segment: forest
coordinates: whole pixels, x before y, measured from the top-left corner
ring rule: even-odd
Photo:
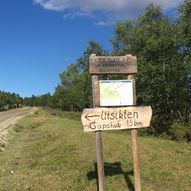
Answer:
[[[17,108],[22,106],[23,100],[18,94],[12,93],[1,91],[0,92],[0,111],[9,110],[7,109]]]
[[[150,105],[153,110],[153,114],[152,127],[148,130],[144,130],[141,134],[150,134],[158,136],[167,136],[172,139],[176,139],[180,141],[185,140],[191,140],[191,51],[191,1],[187,0],[177,9],[177,17],[175,18],[165,14],[161,7],[151,4],[147,6],[143,15],[141,15],[136,19],[119,22],[114,26],[115,30],[114,35],[109,39],[112,45],[112,51],[105,50],[101,44],[93,40],[90,41],[82,56],[77,59],[75,63],[69,65],[67,69],[60,74],[60,84],[57,86],[53,95],[49,93],[39,96],[33,96],[29,98],[21,98],[17,95],[3,92],[0,92],[0,109],[7,105],[21,104],[29,106],[40,106],[68,111],[80,112],[85,108],[92,107],[92,100],[91,77],[88,72],[88,62],[90,54],[95,54],[99,56],[117,56],[131,54],[138,57],[138,72],[135,76],[136,81],[137,101],[137,105]],[[118,79],[123,78],[116,75],[102,76],[106,79]]]

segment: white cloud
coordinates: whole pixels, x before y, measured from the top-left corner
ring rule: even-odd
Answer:
[[[106,20],[108,21],[101,20],[99,21],[94,23],[95,25],[100,26],[107,26],[115,24],[113,21],[110,21]]]
[[[65,19],[66,18],[73,18],[79,16],[87,16],[95,13],[96,12],[101,12],[103,17],[101,21],[98,22],[98,25],[102,25],[102,24],[107,22],[102,20],[109,20],[110,22],[116,20],[121,20],[125,18],[131,18],[136,16],[140,14],[149,3],[153,3],[156,5],[160,5],[165,10],[167,10],[171,8],[175,8],[180,5],[183,1],[184,0],[33,0],[35,4],[40,4],[43,8],[47,10],[60,11],[66,12],[71,11],[71,13],[67,14],[69,13],[64,14]]]
[[[90,16],[89,14],[84,12],[78,11],[73,11],[72,9],[72,11],[65,13],[64,13],[63,17],[64,19],[68,19],[69,17],[69,19],[73,19],[77,17],[81,17]]]

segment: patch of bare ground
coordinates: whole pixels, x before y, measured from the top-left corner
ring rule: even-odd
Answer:
[[[4,151],[6,143],[8,142],[10,129],[11,125],[15,124],[17,121],[26,115],[31,113],[37,110],[37,108],[25,107],[23,108],[22,108],[6,111],[4,112],[0,112],[0,151]]]

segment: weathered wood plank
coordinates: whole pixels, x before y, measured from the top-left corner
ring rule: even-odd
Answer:
[[[99,107],[100,105],[100,92],[99,83],[99,79],[97,75],[93,75],[92,78],[92,88],[93,102],[94,107]]]
[[[102,136],[102,131],[96,131],[96,147],[97,165],[98,179],[98,183],[99,191],[105,191],[105,183],[104,179],[105,175],[104,168],[103,149]],[[92,78],[92,84],[93,102],[93,107],[96,107],[100,105],[99,92],[99,84],[98,77],[97,75],[93,75]]]
[[[133,74],[137,73],[137,57],[131,55],[121,56],[97,56],[93,54],[93,55],[90,56],[89,61],[89,73],[92,74]]]
[[[140,174],[139,159],[139,155],[138,138],[138,133],[137,129],[133,129],[131,130],[132,144],[132,150],[133,158],[134,174],[135,190],[136,191],[141,191],[141,179]],[[134,75],[129,75],[128,78],[130,80],[134,80],[134,92],[133,101],[134,105],[138,104],[135,102],[137,102],[136,97],[136,93],[135,82]]]
[[[98,179],[98,183],[99,191],[104,191],[106,190],[105,179],[104,181],[105,177],[104,166],[103,149],[102,135],[102,131],[97,131],[96,134],[96,148],[97,164]]]
[[[85,132],[103,130],[114,130],[129,129],[142,128],[149,127],[150,125],[151,118],[152,114],[152,110],[150,106],[145,106],[141,107],[130,107],[110,108],[96,108],[84,109],[81,118],[84,129]]]
[[[136,129],[132,129],[134,130],[131,130],[132,144],[132,149],[133,159],[134,173],[135,191],[141,191],[141,179],[140,175],[139,160],[139,154],[138,139],[138,131]]]

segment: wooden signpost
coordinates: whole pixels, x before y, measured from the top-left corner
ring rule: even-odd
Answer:
[[[136,107],[136,99],[135,82],[133,74],[137,73],[137,58],[131,55],[121,56],[108,56],[110,57],[102,56],[97,56],[94,54],[92,54],[89,59],[89,73],[92,74],[92,81],[93,103],[94,108],[84,109],[81,118],[85,133],[86,132],[96,132],[96,143],[97,161],[98,181],[99,191],[105,191],[104,174],[103,148],[102,139],[102,131],[107,130],[114,130],[131,129],[132,143],[132,148],[134,167],[135,191],[141,191],[141,183],[139,166],[138,149],[137,139],[138,133],[136,129],[149,127],[152,115],[152,110],[150,106],[144,106]],[[128,80],[114,81],[107,81],[99,80],[98,76],[103,74],[128,74]],[[114,108],[110,106],[119,106]],[[107,107],[100,107],[102,106],[109,106]],[[128,88],[128,91],[125,89]]]

